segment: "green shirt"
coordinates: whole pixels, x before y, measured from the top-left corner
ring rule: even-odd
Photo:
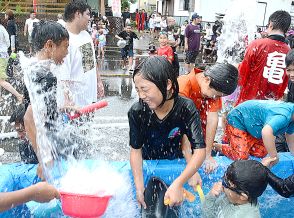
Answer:
[[[202,205],[202,217],[205,218],[257,218],[261,218],[261,217],[258,204],[256,205],[249,203],[241,205],[235,205],[229,202],[229,201],[225,194],[220,195],[222,196],[216,197],[212,196],[208,194],[208,195],[205,196],[205,200],[203,204]]]

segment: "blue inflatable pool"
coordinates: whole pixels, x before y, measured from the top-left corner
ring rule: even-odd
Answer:
[[[21,189],[30,185],[38,181],[36,174],[36,165],[16,164],[8,164],[0,167],[0,191],[3,192],[11,191]],[[292,218],[294,209],[294,198],[287,199],[277,195],[268,185],[267,189],[259,199],[262,217],[275,217]],[[29,202],[26,204],[15,208],[0,214],[0,217],[62,217],[64,216],[61,209],[60,202],[57,200],[52,202],[42,204],[34,202]],[[169,185],[183,170],[186,164],[184,160],[175,160],[171,161],[165,160],[159,161],[144,161],[144,172],[145,184],[151,176],[157,176],[163,179]],[[218,157],[219,168],[213,174],[205,175],[202,168],[200,171],[203,181],[203,189],[205,194],[207,194],[213,183],[219,180],[222,176],[227,167],[232,161],[224,157]],[[283,178],[287,177],[290,175],[294,174],[294,157],[289,153],[280,153],[280,160],[279,164],[272,168],[273,172]],[[181,217],[200,217],[200,204],[198,195],[195,193],[196,197],[196,201],[192,203],[185,202],[181,208]],[[121,172],[128,172],[131,176],[131,170],[128,162],[111,162],[115,169]],[[90,166],[96,162],[95,160],[85,160],[86,164]],[[186,187],[189,191],[194,192],[187,184]]]

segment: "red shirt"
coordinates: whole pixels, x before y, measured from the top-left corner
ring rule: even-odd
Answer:
[[[268,38],[263,39],[259,39],[255,40],[250,44],[246,50],[245,56],[242,62],[239,67],[239,76],[240,94],[237,101],[236,105],[237,105],[247,100],[256,99],[273,99],[277,100],[282,98],[284,92],[287,86],[288,82],[288,77],[286,73],[285,57],[290,49],[286,43]]]
[[[174,53],[171,47],[169,46],[166,46],[158,48],[157,53],[160,56],[162,56],[165,57],[171,64],[174,59]]]

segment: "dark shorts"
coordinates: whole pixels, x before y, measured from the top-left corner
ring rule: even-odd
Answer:
[[[133,52],[133,48],[127,47],[121,49],[121,53],[122,59],[127,59],[129,57],[133,57],[134,56]]]
[[[199,51],[186,51],[186,55],[185,62],[187,64],[192,64],[190,63],[194,64],[196,60],[197,54],[198,56]]]
[[[155,27],[154,30],[156,31],[160,31],[161,29],[161,27]]]

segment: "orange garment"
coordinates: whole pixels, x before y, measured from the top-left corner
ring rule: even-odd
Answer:
[[[179,91],[180,95],[184,96],[193,100],[200,114],[201,121],[202,125],[203,134],[205,135],[206,130],[207,112],[217,112],[222,109],[222,105],[221,98],[215,98],[217,99],[210,98],[206,98],[202,96],[200,87],[198,82],[196,79],[196,74],[202,72],[202,70],[195,68],[188,74],[179,76],[178,79],[179,87]]]
[[[249,158],[249,155],[257,157],[262,158],[267,155],[267,151],[263,143],[262,139],[257,139],[252,136],[247,132],[238,129],[228,124],[227,123],[228,139],[229,144],[223,144],[222,147],[222,153],[229,158],[233,160],[241,160],[239,159],[245,160]]]

